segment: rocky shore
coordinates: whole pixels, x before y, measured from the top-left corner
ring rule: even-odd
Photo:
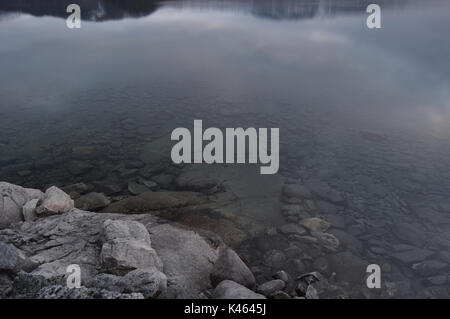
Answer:
[[[287,288],[294,283],[287,273],[280,271],[275,274],[273,280],[258,284],[254,275],[237,253],[213,233],[187,227],[150,214],[125,214],[88,212],[74,208],[74,201],[61,189],[52,186],[44,192],[1,182],[0,241],[0,284],[3,298],[258,298],[274,297],[289,298],[316,298],[315,289],[308,284],[318,275],[308,273],[302,282],[306,283],[305,292]],[[71,288],[67,287],[68,265],[77,264],[81,270],[81,288]],[[157,198],[150,202],[163,209],[162,201]]]

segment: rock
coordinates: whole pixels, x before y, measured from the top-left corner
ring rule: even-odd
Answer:
[[[158,174],[160,175],[153,176],[152,179],[155,182],[162,188],[165,189],[169,189],[172,184],[174,180],[174,178],[172,175],[166,174]]]
[[[215,299],[267,299],[262,295],[254,292],[244,286],[229,280],[223,280],[214,290],[211,296]]]
[[[327,183],[317,180],[311,180],[306,183],[306,186],[313,194],[322,199],[336,204],[344,204],[345,202],[344,198],[342,196],[338,191],[331,188]]]
[[[43,218],[38,218],[35,222],[16,224],[12,229],[0,230],[0,242],[14,242],[17,248],[27,252],[31,260],[35,261],[40,265],[29,274],[33,279],[40,278],[37,282],[42,282],[44,286],[59,284],[65,285],[56,280],[67,275],[67,266],[71,264],[77,264],[81,267],[83,285],[104,271],[100,260],[102,245],[109,241],[128,239],[139,243],[139,247],[143,246],[145,254],[148,250],[151,235],[151,246],[163,262],[163,271],[156,267],[158,271],[163,272],[167,278],[167,298],[201,298],[203,292],[212,287],[210,277],[214,265],[218,257],[217,247],[213,244],[215,240],[206,233],[199,234],[193,231],[178,227],[174,224],[149,214],[129,215],[92,213],[73,209],[68,213],[53,215]],[[26,298],[37,298],[38,288],[28,294]],[[115,224],[111,221],[123,222],[126,226]],[[134,229],[130,222],[136,223],[138,230]],[[149,234],[142,232],[142,225]],[[14,291],[12,297],[20,297]],[[108,224],[114,229],[107,230]],[[95,292],[101,290],[93,286]],[[130,268],[127,273],[135,270]],[[27,281],[30,287],[32,281]],[[134,257],[134,252],[130,255]]]
[[[206,176],[200,175],[198,171],[187,171],[179,175],[175,182],[177,187],[184,190],[200,191],[209,190],[215,187],[219,184],[219,181],[215,179]]]
[[[158,184],[156,182],[149,180],[142,180],[142,183],[149,189],[154,191],[155,190],[158,188]]]
[[[117,238],[106,242],[103,244],[100,257],[103,268],[113,274],[122,275],[132,270],[140,268],[154,267],[161,271],[163,268],[163,264],[156,252],[148,243],[138,240],[121,238]]]
[[[145,298],[165,298],[167,291],[167,279],[166,275],[154,267],[149,267],[135,270],[128,273],[123,277],[122,281],[125,288],[124,292],[139,292],[143,294]]]
[[[443,270],[449,266],[445,263],[437,260],[427,260],[422,262],[414,264],[412,267],[415,270],[421,275],[425,277],[426,276],[436,275]]]
[[[74,184],[62,187],[61,189],[66,193],[72,198],[77,198],[81,195],[85,194],[93,190],[93,186],[83,183],[78,183]]]
[[[235,282],[243,285],[249,288],[253,288],[256,282],[253,274],[237,254],[231,249],[224,249],[220,253],[210,277],[211,277],[211,283],[215,286],[224,280],[231,280]]]
[[[122,191],[122,187],[118,185],[100,182],[95,182],[94,185],[94,187],[96,191],[104,194],[107,196],[113,195],[121,192]]]
[[[304,235],[306,232],[306,230],[302,227],[296,224],[291,223],[280,226],[279,229],[280,233],[287,235]]]
[[[415,248],[410,250],[401,252],[392,253],[391,256],[399,261],[404,263],[409,264],[420,262],[426,259],[434,254],[432,251],[426,249],[416,248]]]
[[[312,195],[310,191],[305,187],[301,185],[295,184],[287,184],[285,185],[284,185],[282,190],[282,194],[288,198],[294,197],[300,199],[311,198]]]
[[[111,202],[109,198],[107,198],[104,194],[95,192],[92,192],[82,196],[75,200],[75,207],[82,210],[93,211],[97,211],[108,206]]]
[[[127,198],[123,200],[113,203],[106,208],[103,212],[110,213],[119,213],[142,212],[165,209],[178,208],[190,205],[194,205],[206,202],[207,198],[202,193],[186,192],[179,192],[162,191],[158,192],[147,192],[137,196]]]
[[[142,194],[151,190],[144,185],[139,184],[135,182],[129,182],[128,185],[128,189],[131,194],[136,195]]]
[[[318,293],[316,289],[315,289],[313,285],[309,285],[306,290],[305,297],[307,299],[319,299]]]
[[[275,292],[270,296],[274,299],[292,299],[292,297],[287,293],[283,291],[277,291]]]
[[[440,285],[444,285],[448,282],[449,278],[447,275],[435,275],[437,276],[432,276],[427,278],[427,280],[430,284],[440,286]]]
[[[311,217],[313,218],[307,218],[300,221],[301,226],[302,225],[312,232],[323,232],[327,231],[330,227],[332,225],[326,221],[322,219],[315,217]]]
[[[19,272],[21,270],[30,271],[37,267],[23,252],[12,245],[3,243],[0,243],[0,271],[5,271],[15,273]]]
[[[73,156],[79,159],[94,159],[102,155],[94,146],[77,146],[72,148],[72,152]]]
[[[272,277],[275,279],[279,279],[285,282],[285,283],[289,283],[289,275],[283,270],[279,271]]]
[[[40,199],[33,199],[29,201],[22,207],[22,214],[25,221],[32,221],[36,220],[37,216],[36,215],[36,208],[38,204],[39,200]]]
[[[338,239],[333,235],[328,233],[318,232],[311,232],[312,236],[313,236],[319,240],[319,244],[324,247],[328,249],[328,250],[335,251],[339,248],[340,243]]]
[[[67,166],[67,171],[68,169],[69,173],[75,176],[80,176],[88,172],[92,169],[93,169],[93,165],[90,164],[82,161],[76,160],[72,160],[74,161],[69,162]]]
[[[328,202],[322,201],[317,201],[316,204],[319,213],[324,214],[331,214],[329,215],[337,214],[339,210],[339,207],[335,205]]]
[[[83,287],[75,289],[72,289],[65,286],[57,285],[43,287],[36,295],[36,299],[144,299],[143,295],[139,293],[123,294],[117,292],[113,292],[102,289],[90,288]]]
[[[168,279],[169,284],[167,290],[167,294],[169,298],[199,298],[202,292],[211,287],[210,276],[213,270],[213,266],[217,260],[218,256],[217,249],[210,245],[210,240],[207,241],[196,232],[179,229],[168,224],[162,224],[150,229],[150,233],[152,240],[152,246],[157,252],[164,264],[164,272]]]
[[[272,250],[267,252],[264,256],[264,263],[268,266],[273,268],[278,269],[282,268],[285,264],[286,260],[286,256],[285,255],[282,251],[276,250]]]
[[[43,200],[40,203],[36,209],[36,214],[39,215],[45,213],[52,213],[56,214],[65,213],[71,210],[74,206],[74,201],[64,192],[60,189],[54,186],[53,186],[46,190]]]
[[[352,253],[350,252],[338,252],[327,256],[328,261],[330,266],[333,272],[336,272],[336,279],[339,281],[343,281],[351,283],[360,283],[365,278],[366,274],[366,268],[369,263],[364,261]]]
[[[286,284],[283,280],[278,279],[274,279],[274,280],[269,281],[258,286],[257,291],[258,292],[266,296],[272,296],[270,295],[277,291],[282,290],[285,288]]]
[[[122,220],[114,220],[108,219],[103,222],[103,232],[105,241],[109,241],[117,239],[132,239],[146,243],[147,245],[151,245],[150,234],[142,223],[136,221]]]
[[[0,182],[0,229],[5,228],[12,224],[23,220],[23,214],[22,209],[24,205],[28,202],[33,199],[42,199],[44,195],[41,191],[33,189],[29,189],[8,183],[4,182]]]

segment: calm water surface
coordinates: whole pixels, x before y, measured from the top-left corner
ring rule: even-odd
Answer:
[[[85,1],[80,2],[83,12],[82,29],[72,31],[66,27],[65,1],[47,1],[45,5],[35,1],[0,1],[0,179],[30,187],[101,181],[124,185],[136,176],[127,171],[140,156],[148,143],[181,125],[191,128],[194,119],[203,119],[206,126],[233,127],[280,127],[280,174],[286,183],[300,182],[313,188],[317,181],[327,184],[345,197],[345,205],[317,201],[319,215],[331,221],[334,233],[341,243],[340,251],[352,254],[344,263],[354,264],[356,258],[383,265],[387,275],[383,292],[369,292],[345,283],[353,278],[336,279],[352,296],[385,297],[449,297],[450,225],[450,1],[382,1],[382,30],[369,30],[365,25],[367,1],[269,1],[181,1],[163,2],[141,1]],[[251,241],[243,243],[240,251],[264,255],[269,247]],[[305,270],[317,270],[312,261],[331,253],[323,251],[317,257],[311,251],[312,259],[305,261]],[[328,274],[331,279],[335,260],[330,256]],[[94,153],[84,158],[83,147]],[[247,186],[257,189],[257,180]]]

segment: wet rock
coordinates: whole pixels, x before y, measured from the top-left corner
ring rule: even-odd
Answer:
[[[96,211],[106,207],[111,203],[110,199],[105,196],[105,195],[101,193],[92,192],[82,196],[75,200],[75,207],[82,210],[92,211]]]
[[[392,253],[391,256],[399,261],[404,263],[409,264],[420,262],[426,259],[434,254],[432,251],[425,249],[416,248],[407,251]]]
[[[427,260],[422,262],[414,264],[412,267],[413,269],[423,276],[429,276],[438,274],[446,268],[449,266],[445,263],[437,260]]]
[[[153,176],[152,179],[155,182],[162,188],[165,189],[169,189],[171,186],[174,180],[174,178],[172,175],[166,174],[158,174],[160,175]]]
[[[310,218],[307,218],[300,221],[301,226],[302,225],[312,232],[323,232],[327,231],[330,227],[332,225],[326,221],[320,218],[314,217]]]
[[[219,181],[213,178],[201,175],[199,171],[187,171],[179,175],[175,182],[179,189],[197,191],[203,191],[212,189],[218,185]]]
[[[256,282],[254,276],[250,270],[237,254],[231,249],[225,249],[221,251],[221,252],[214,266],[214,268],[211,274],[211,283],[215,286],[224,280],[231,280],[235,282],[243,285],[249,288],[253,288]]]
[[[103,212],[114,213],[119,213],[142,212],[165,209],[178,208],[190,205],[200,204],[206,202],[207,198],[201,193],[187,192],[177,192],[162,191],[158,192],[149,192],[136,196],[127,198],[118,202],[113,203],[106,208]]]
[[[102,155],[94,146],[77,146],[72,148],[72,153],[75,158],[82,159],[94,159]]]
[[[4,182],[0,182],[0,229],[7,228],[10,224],[24,220],[23,219],[23,214],[22,209],[24,205],[28,202],[33,199],[42,199],[44,195],[41,191],[33,189],[29,189],[18,186],[8,183]]]
[[[282,190],[282,194],[288,198],[292,198],[290,197],[301,199],[307,198],[311,198],[312,195],[309,190],[305,187],[301,185],[295,184],[285,184]]]
[[[335,205],[328,202],[322,201],[317,201],[316,204],[319,213],[324,214],[337,214],[339,210],[339,207]]]
[[[318,293],[316,289],[315,289],[313,285],[309,285],[306,290],[305,297],[307,299],[319,299]]]
[[[273,293],[271,297],[274,299],[292,299],[292,297],[287,293],[283,291],[277,291]]]
[[[258,292],[266,296],[272,296],[270,295],[277,291],[282,290],[285,288],[286,284],[283,280],[278,279],[274,279],[274,280],[269,281],[258,286],[257,291]]]
[[[122,187],[118,185],[100,182],[95,182],[94,185],[96,191],[104,194],[107,196],[113,195],[121,192],[122,191]]]
[[[290,282],[289,281],[289,276],[286,271],[282,270],[280,271],[279,271],[272,277],[275,279],[279,279],[285,282],[286,283]]]
[[[438,285],[436,286],[444,285],[448,282],[449,278],[449,276],[447,275],[435,275],[437,276],[432,276],[427,278],[428,283],[429,283],[432,285]]]
[[[366,267],[369,264],[357,256],[350,252],[339,252],[337,253],[328,255],[327,258],[331,269],[336,273],[336,277],[338,281],[343,281],[351,283],[358,283],[365,278],[366,274]]]
[[[34,221],[37,217],[36,212],[36,208],[39,202],[39,199],[33,199],[29,201],[22,207],[22,212],[24,220],[27,221]]]
[[[313,236],[319,240],[319,244],[324,247],[328,249],[328,250],[335,251],[339,248],[340,243],[338,239],[333,235],[328,233],[318,232],[311,232],[312,236]]]
[[[338,191],[331,188],[327,183],[319,181],[320,180],[311,180],[306,183],[306,186],[313,194],[322,199],[336,204],[344,204],[345,202],[344,198],[342,196]]]
[[[286,260],[286,256],[285,255],[282,251],[276,250],[271,250],[264,255],[264,263],[268,266],[272,268],[278,269],[282,268],[285,264]]]
[[[291,224],[286,224],[281,226],[278,228],[280,232],[281,233],[287,235],[302,235],[306,233],[306,230],[302,227],[296,224],[290,223]]]
[[[72,198],[77,198],[81,195],[85,194],[89,192],[94,188],[92,187],[94,186],[83,183],[78,183],[74,184],[62,187],[61,189],[66,193]]]
[[[329,270],[329,264],[326,258],[324,257],[319,257],[313,262],[312,267],[312,268],[317,270],[321,272],[322,273],[327,274]]]
[[[80,176],[87,173],[88,172],[92,169],[93,169],[93,165],[90,164],[82,161],[76,160],[69,162],[67,166],[67,170],[70,171],[68,172],[75,176]]]
[[[144,185],[139,184],[135,182],[129,182],[128,185],[128,189],[131,194],[135,195],[139,195],[149,191],[151,190]]]
[[[244,286],[229,280],[223,280],[214,290],[211,296],[215,299],[267,299],[262,295],[254,292]]]
[[[36,209],[36,214],[39,215],[45,213],[55,213],[53,214],[65,213],[71,210],[74,206],[74,201],[64,192],[60,189],[54,186],[53,186],[45,191],[44,197]]]

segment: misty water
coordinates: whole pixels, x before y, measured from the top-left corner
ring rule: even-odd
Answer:
[[[257,277],[270,278],[271,271],[287,268],[294,276],[311,271],[321,271],[333,289],[324,287],[324,297],[450,297],[450,3],[446,1],[379,1],[382,8],[382,29],[372,30],[366,27],[368,1],[235,0],[231,1],[80,1],[83,19],[81,29],[66,28],[66,1],[0,1],[0,180],[40,189],[53,185],[64,186],[80,182],[98,185],[117,185],[120,190],[110,198],[115,202],[130,195],[128,184],[153,178],[141,172],[158,164],[145,155],[163,142],[160,152],[169,155],[170,131],[180,126],[192,129],[194,119],[202,119],[205,127],[280,127],[280,170],[276,176],[253,175],[254,166],[226,167],[195,166],[195,174],[227,180],[241,205],[238,213],[235,206],[220,207],[223,199],[217,194],[216,207],[203,207],[198,215],[190,209],[185,216],[172,217],[191,226],[214,231],[225,237],[232,231],[229,241],[251,266]],[[279,225],[301,223],[304,217],[320,217],[331,224],[325,238],[276,230]],[[383,274],[382,289],[368,289],[363,278],[367,264],[380,264]],[[283,195],[283,185],[301,184],[312,192],[311,198],[296,201]],[[176,168],[168,167],[159,175],[171,176]]]

